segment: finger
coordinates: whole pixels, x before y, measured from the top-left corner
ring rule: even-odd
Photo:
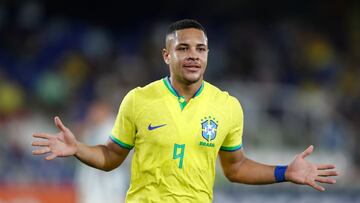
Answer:
[[[49,161],[54,159],[58,156],[56,154],[52,153],[52,154],[46,157],[45,159]]]
[[[335,165],[331,164],[318,164],[316,165],[318,170],[322,170],[333,169],[335,168]]]
[[[331,184],[335,184],[336,182],[336,180],[331,178],[321,177],[316,177],[315,179],[317,182]]]
[[[46,141],[34,141],[33,143],[32,141],[32,146],[49,146],[50,142]]]
[[[311,154],[312,153],[314,148],[313,145],[310,145],[306,150],[301,153],[301,157],[304,158]]]
[[[62,122],[58,116],[57,115],[54,119],[55,124],[59,130],[64,131],[66,131],[67,128],[64,126]]]
[[[319,171],[318,174],[320,176],[326,177],[329,176],[338,176],[338,172],[336,171]]]
[[[35,133],[34,132],[33,137],[38,138],[48,139],[52,136],[50,134],[44,133]]]
[[[32,151],[32,154],[35,155],[40,155],[48,153],[51,151],[49,147],[45,147],[43,148],[37,149]]]
[[[307,184],[311,185],[310,186],[317,190],[322,192],[325,191],[325,188],[317,184],[313,181]]]

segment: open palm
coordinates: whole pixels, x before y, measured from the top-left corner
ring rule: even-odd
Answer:
[[[75,154],[77,149],[77,141],[72,132],[68,128],[64,126],[59,117],[55,117],[54,119],[56,127],[61,131],[54,135],[46,133],[36,133],[32,136],[36,138],[41,138],[41,140],[37,140],[32,142],[32,146],[40,147],[33,151],[33,155],[41,155],[51,153],[44,159],[49,160],[55,159],[57,157],[63,157],[70,156]]]
[[[296,157],[289,165],[286,172],[286,179],[294,183],[308,185],[320,191],[324,191],[325,188],[317,184],[317,182],[330,184],[334,184],[336,182],[335,179],[329,177],[338,175],[337,171],[330,170],[335,168],[335,166],[331,164],[314,164],[305,160],[305,158],[313,152],[314,147],[312,145],[305,150],[305,151],[298,155]]]

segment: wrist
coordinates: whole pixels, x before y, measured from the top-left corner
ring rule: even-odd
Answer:
[[[80,156],[79,155],[79,151],[81,151],[79,149],[81,146],[80,147],[81,143],[77,141],[75,143],[74,150],[74,154],[72,154],[76,157]]]
[[[276,166],[274,172],[275,182],[285,182],[286,180],[286,171],[288,166],[286,165],[278,165],[280,166]]]

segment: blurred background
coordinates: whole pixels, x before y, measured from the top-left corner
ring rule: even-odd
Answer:
[[[49,162],[31,155],[32,132],[56,133],[52,118],[58,114],[80,140],[89,144],[104,143],[108,138],[120,103],[127,91],[168,75],[168,69],[161,57],[166,29],[169,23],[184,18],[195,18],[207,28],[210,49],[208,66],[205,79],[238,98],[245,112],[244,147],[245,152],[251,159],[270,164],[286,164],[312,143],[316,149],[309,159],[314,162],[336,164],[340,173],[335,186],[327,186],[327,192],[319,193],[307,187],[287,183],[265,186],[250,186],[231,183],[225,179],[218,164],[214,196],[214,202],[230,203],[235,202],[360,202],[360,3],[355,1],[295,1],[225,0],[218,2],[187,2],[175,0],[164,3],[152,1],[142,3],[137,1],[127,2],[79,1],[1,0],[0,6],[0,203],[38,203],[75,202],[80,203],[123,202],[129,182],[129,157],[121,167],[110,173],[102,172],[80,164],[75,158],[59,159]]]

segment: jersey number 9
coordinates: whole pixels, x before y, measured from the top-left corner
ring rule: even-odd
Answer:
[[[184,152],[185,148],[185,144],[176,144],[175,142],[174,146],[173,159],[177,159],[180,158],[179,164],[178,168],[179,167],[181,170],[183,165]],[[180,153],[177,152],[180,151]],[[181,150],[178,150],[179,149]]]

